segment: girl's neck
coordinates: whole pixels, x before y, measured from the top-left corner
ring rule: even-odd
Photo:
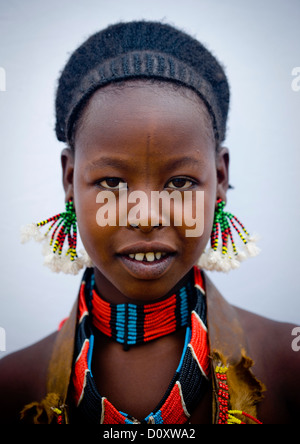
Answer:
[[[96,292],[100,295],[103,300],[109,303],[114,304],[128,304],[145,305],[150,304],[155,302],[159,302],[164,300],[170,296],[184,285],[184,283],[191,279],[193,276],[193,269],[189,270],[187,274],[172,288],[167,292],[160,297],[154,299],[150,289],[151,281],[143,281],[143,287],[141,297],[132,298],[123,293],[116,287],[115,287],[111,281],[107,279],[105,275],[101,273],[101,271],[95,267],[94,269],[95,287]]]
[[[103,334],[124,345],[124,350],[128,350],[130,346],[148,342],[173,333],[188,325],[190,318],[190,311],[193,300],[194,289],[193,284],[193,270],[191,270],[169,293],[159,300],[145,304],[134,304],[132,301],[119,304],[113,304],[105,300],[96,287],[93,279],[91,294],[91,310],[94,327]]]

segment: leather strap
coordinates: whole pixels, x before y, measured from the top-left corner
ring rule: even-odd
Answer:
[[[66,403],[71,377],[73,362],[74,346],[74,342],[77,319],[78,300],[76,300],[69,317],[65,322],[56,336],[48,368],[47,379],[45,382],[47,393],[44,399],[38,402],[33,402],[24,406],[20,414],[20,420],[25,423],[36,424],[69,423],[68,407]]]
[[[257,406],[263,397],[262,393],[265,389],[264,385],[254,376],[251,370],[253,362],[247,355],[247,340],[243,329],[240,323],[237,310],[225,300],[205,273],[204,280],[207,298],[207,311],[208,333],[212,363],[213,404],[212,413],[212,419],[213,423],[218,423],[220,408],[218,389],[218,382],[216,376],[216,366],[222,366],[228,368],[227,373],[228,390],[230,398],[230,406],[231,410],[238,410],[246,412],[255,417],[257,416]],[[246,422],[253,423],[251,420],[245,419]]]
[[[74,349],[74,341],[77,322],[77,315],[78,301],[76,301],[69,316],[58,333],[54,345],[48,369],[47,384],[47,392],[52,393],[59,393],[62,404],[65,404],[67,396],[72,369]]]

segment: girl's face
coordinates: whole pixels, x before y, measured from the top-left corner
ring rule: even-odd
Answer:
[[[75,140],[75,154],[69,149],[65,149],[62,154],[63,174],[66,198],[73,197],[81,239],[95,266],[95,281],[100,294],[109,301],[115,303],[131,302],[142,303],[153,301],[163,297],[178,283],[199,259],[210,237],[217,198],[225,199],[228,182],[228,153],[225,148],[217,155],[209,116],[206,109],[196,94],[185,88],[176,89],[170,84],[157,85],[139,81],[131,81],[119,88],[112,84],[99,90],[93,95],[84,111],[77,128]],[[152,191],[171,193],[176,190],[180,192],[184,201],[184,192],[191,191],[193,214],[196,215],[196,191],[204,191],[204,230],[200,237],[188,237],[185,232],[194,227],[186,226],[184,216],[180,225],[174,224],[176,213],[184,208],[171,203],[170,224],[163,223],[164,216],[160,210],[155,216],[150,205]],[[148,198],[149,207],[144,201],[127,202],[127,215],[140,202],[138,217],[141,224],[130,225],[130,216],[120,227],[119,218],[119,204],[121,193],[127,185],[127,197],[134,191],[143,192]],[[99,203],[99,191],[108,192],[115,200],[116,224],[110,223],[106,226],[99,226],[99,209],[108,204],[106,199]],[[159,224],[150,223],[153,216],[158,218]]]

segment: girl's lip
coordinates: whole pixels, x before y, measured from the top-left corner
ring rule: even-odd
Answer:
[[[163,257],[159,260],[156,260],[152,262],[139,261],[132,259],[127,255],[118,254],[117,256],[123,265],[130,274],[134,277],[138,279],[152,280],[157,279],[163,276],[166,272],[170,266],[174,259],[176,253],[168,253]]]
[[[139,242],[137,243],[125,246],[118,251],[116,255],[126,255],[144,252],[144,253],[151,252],[160,252],[169,254],[173,254],[177,251],[172,247],[166,244],[158,242]]]

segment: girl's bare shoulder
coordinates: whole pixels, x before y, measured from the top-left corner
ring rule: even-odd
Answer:
[[[240,321],[246,334],[248,345],[251,352],[260,357],[264,356],[270,358],[270,355],[274,353],[275,356],[280,356],[281,358],[294,357],[296,361],[300,359],[300,354],[296,354],[295,339],[296,333],[298,328],[298,336],[300,336],[300,327],[291,323],[276,321],[248,311],[235,307],[238,313]],[[298,341],[300,347],[300,338]]]
[[[292,422],[296,419],[296,412],[300,410],[300,382],[299,378],[300,370],[300,327],[291,323],[281,322],[275,321],[267,318],[241,309],[237,309],[240,321],[245,331],[248,345],[248,354],[254,360],[253,371],[255,376],[265,384],[266,390],[261,408],[267,422],[279,421],[283,423]]]
[[[13,423],[19,421],[20,412],[25,405],[33,401],[39,401],[45,396],[46,380],[47,370],[55,338],[57,333],[55,332],[38,342],[30,346],[10,354],[0,360],[0,423]]]

